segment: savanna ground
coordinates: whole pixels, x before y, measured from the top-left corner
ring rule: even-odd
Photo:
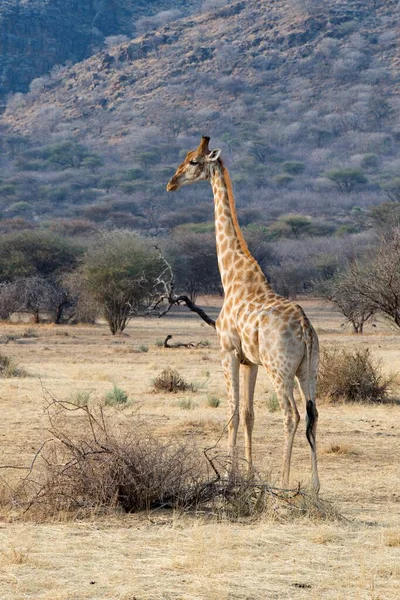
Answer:
[[[0,526],[0,600],[98,600],[229,600],[301,599],[305,598],[393,600],[400,597],[400,491],[398,469],[400,454],[399,405],[331,405],[321,403],[318,435],[321,494],[346,519],[325,521],[302,517],[284,522],[266,516],[254,521],[235,522],[198,515],[185,515],[167,510],[131,515],[118,513],[82,519],[55,517],[36,522],[4,509]],[[225,389],[215,332],[193,315],[181,312],[161,319],[134,319],[124,335],[113,338],[105,325],[87,326],[33,326],[35,337],[22,338],[0,346],[0,351],[15,359],[29,376],[0,380],[0,465],[27,465],[48,433],[43,387],[61,399],[75,399],[79,393],[90,392],[90,402],[101,402],[114,383],[127,392],[131,401],[123,408],[106,407],[111,419],[114,412],[129,425],[129,419],[139,411],[161,436],[194,437],[201,447],[216,444],[226,423]],[[359,338],[341,328],[341,316],[309,299],[302,303],[326,347],[370,347],[374,356],[381,359],[385,373],[398,370],[400,335],[380,322]],[[282,447],[282,425],[279,411],[271,411],[271,386],[265,374],[260,372],[256,390],[255,465],[268,482],[278,482]],[[176,368],[188,381],[196,383],[196,391],[173,395],[152,393],[152,380],[165,367]],[[292,465],[292,485],[309,482],[309,451],[302,420],[296,437]],[[171,342],[209,340],[208,347],[164,349],[155,344],[169,333],[174,336]],[[29,326],[2,324],[0,335],[22,335]],[[1,470],[0,475],[6,479],[21,476],[17,471]],[[221,400],[219,407],[208,406],[211,396]],[[400,386],[394,379],[393,396],[400,397]],[[226,434],[219,443],[224,451]]]

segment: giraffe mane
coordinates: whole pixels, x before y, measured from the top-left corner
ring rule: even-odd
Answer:
[[[242,250],[245,254],[255,262],[256,262],[250,251],[242,233],[238,220],[235,202],[232,185],[230,177],[228,170],[225,166],[223,160],[220,158],[219,160],[221,167],[226,186],[229,202],[231,214],[232,221]]]

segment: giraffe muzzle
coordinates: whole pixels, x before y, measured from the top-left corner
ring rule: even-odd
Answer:
[[[178,180],[176,176],[173,176],[169,181],[166,188],[168,192],[172,191],[176,191],[179,187],[179,185]]]

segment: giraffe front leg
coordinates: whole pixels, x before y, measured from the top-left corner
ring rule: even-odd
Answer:
[[[228,394],[228,449],[229,457],[231,462],[229,470],[229,477],[235,473],[237,466],[237,454],[236,449],[237,435],[239,424],[239,371],[240,363],[234,351],[222,351],[222,364],[226,381]]]
[[[248,474],[252,474],[252,434],[254,423],[254,393],[258,370],[258,365],[254,364],[240,364],[240,371],[242,376],[243,398],[242,418],[245,426],[245,453],[247,464],[247,468]]]

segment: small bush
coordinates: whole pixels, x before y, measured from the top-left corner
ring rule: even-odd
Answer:
[[[164,340],[162,339],[157,339],[156,342],[156,346],[160,348],[164,347]]]
[[[382,373],[380,361],[375,361],[371,356],[369,349],[357,349],[353,352],[335,349],[331,350],[323,349],[321,354],[319,375],[317,393],[319,397],[327,398],[332,401],[365,402],[375,402],[380,403],[389,401],[389,390],[393,377],[385,378]]]
[[[24,369],[20,368],[12,359],[7,356],[0,354],[0,377],[6,378],[19,377],[25,377],[27,374]]]
[[[106,394],[105,399],[105,404],[107,405],[126,404],[128,401],[128,397],[127,393],[116,385],[114,385],[113,389]]]
[[[24,332],[22,336],[22,337],[26,339],[31,338],[37,338],[38,336],[38,334],[36,330],[32,328],[27,328]]]
[[[69,401],[74,404],[75,404],[80,407],[84,407],[88,405],[90,398],[91,393],[87,391],[77,391],[69,396]]]
[[[141,353],[147,353],[149,349],[149,347],[143,344],[139,346],[138,351]]]
[[[278,398],[276,393],[275,392],[270,395],[269,395],[267,404],[269,412],[276,412],[280,410],[280,407]]]
[[[186,382],[182,376],[175,370],[171,369],[164,369],[153,381],[153,390],[156,392],[162,392],[175,393],[187,391],[194,391],[195,388],[193,384]]]
[[[217,408],[220,406],[220,402],[221,402],[219,398],[215,396],[210,396],[207,400],[207,404],[208,406],[213,408]]]
[[[193,410],[196,406],[195,402],[192,399],[188,398],[186,399],[182,399],[178,401],[178,405],[181,409],[186,410]]]

